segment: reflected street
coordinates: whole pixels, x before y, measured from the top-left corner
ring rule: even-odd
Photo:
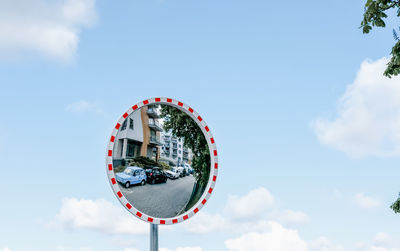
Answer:
[[[160,218],[167,218],[174,217],[180,213],[185,207],[191,196],[193,187],[195,182],[195,179],[192,175],[172,180],[168,179],[166,183],[154,184],[155,185],[147,184],[143,186],[137,185],[126,188],[120,186],[121,191],[128,200],[128,201],[132,202],[133,206],[142,212],[144,212],[149,215]]]

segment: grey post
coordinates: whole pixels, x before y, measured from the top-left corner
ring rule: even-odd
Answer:
[[[150,251],[158,251],[158,226],[159,225],[150,223]]]

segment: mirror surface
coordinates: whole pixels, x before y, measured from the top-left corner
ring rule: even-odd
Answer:
[[[209,150],[206,139],[201,130],[193,119],[183,111],[173,106],[165,104],[150,104],[136,110],[127,117],[121,125],[116,136],[112,155],[115,176],[121,191],[128,201],[138,210],[152,217],[163,218],[171,218],[185,213],[199,201],[207,185],[210,173],[210,159]]]

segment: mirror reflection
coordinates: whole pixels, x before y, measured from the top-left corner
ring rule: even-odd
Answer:
[[[135,111],[124,120],[116,136],[113,152],[113,161],[115,176],[121,191],[130,203],[140,211],[150,216],[160,218],[169,218],[178,216],[186,212],[198,202],[206,187],[210,172],[210,156],[206,139],[201,130],[190,116],[176,107],[164,104],[142,106],[143,107]]]

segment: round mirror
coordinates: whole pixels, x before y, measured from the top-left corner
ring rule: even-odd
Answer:
[[[174,224],[187,219],[197,213],[206,202],[211,194],[215,184],[218,166],[217,161],[217,153],[214,140],[208,127],[200,116],[191,108],[181,102],[171,99],[156,98],[143,101],[129,109],[119,120],[113,131],[108,148],[107,159],[107,171],[112,187],[118,198],[126,208],[136,216],[146,221],[158,224]]]

